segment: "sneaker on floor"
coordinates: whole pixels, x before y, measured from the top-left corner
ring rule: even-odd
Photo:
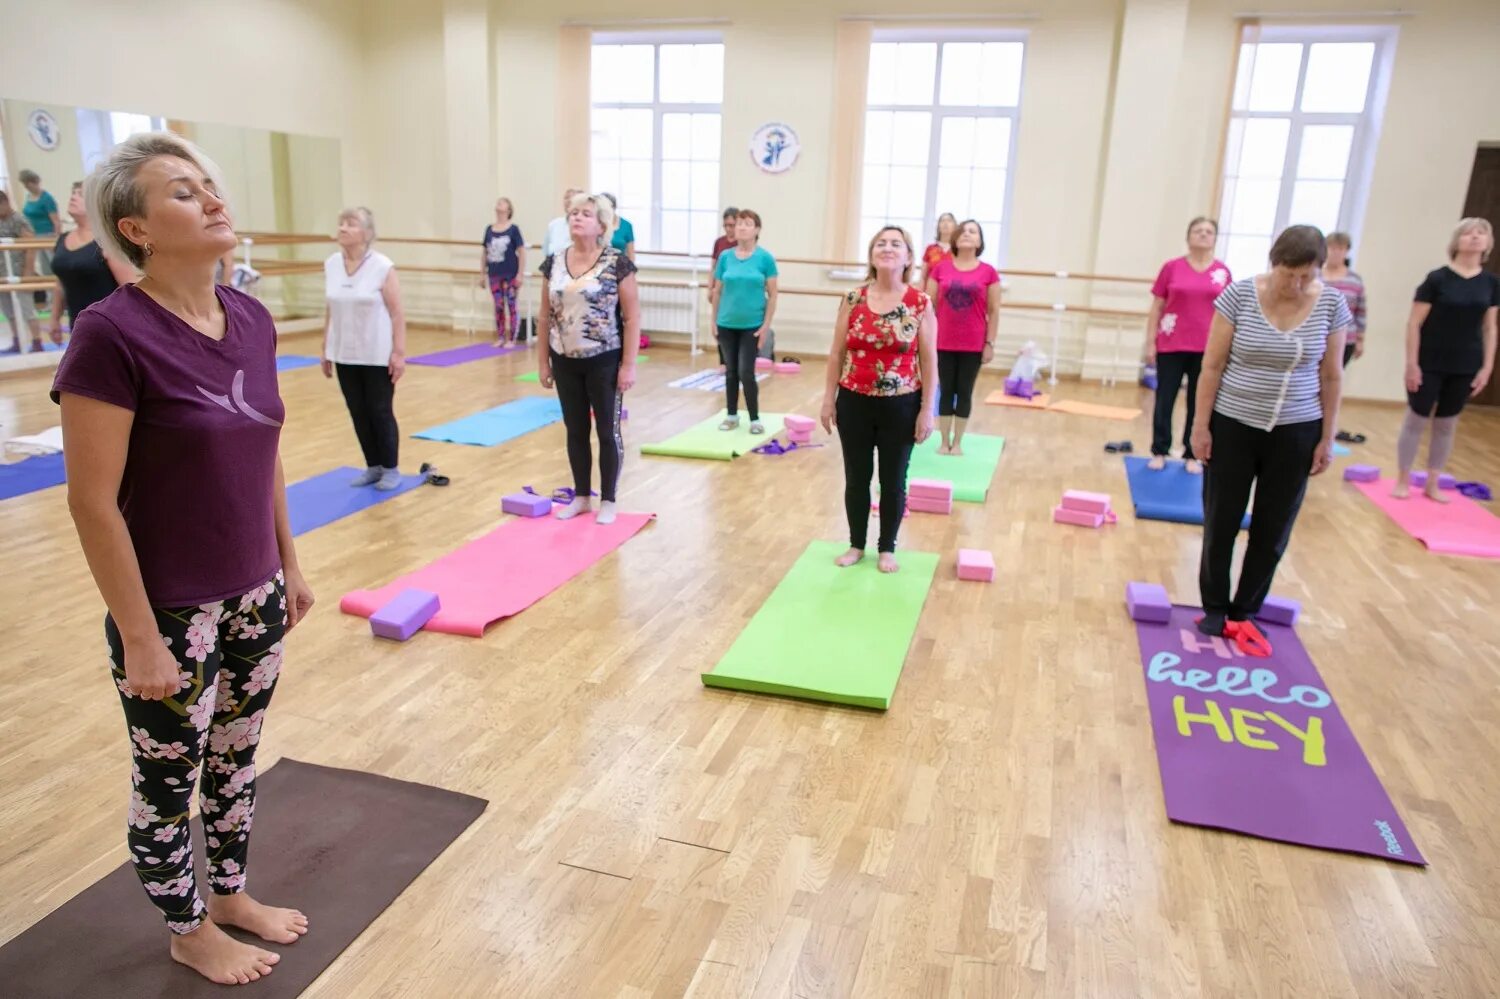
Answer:
[[[399,488],[402,482],[402,476],[397,468],[381,469],[381,474],[375,485],[376,489],[382,491],[393,491]]]
[[[352,487],[363,487],[375,484],[381,480],[384,470],[378,466],[370,466],[359,476],[348,484]]]

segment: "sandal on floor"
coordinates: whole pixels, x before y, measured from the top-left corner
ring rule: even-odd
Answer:
[[[1127,440],[1126,441],[1110,442],[1105,445],[1106,452],[1113,453],[1133,453],[1133,443]]]
[[[1343,431],[1339,431],[1336,435],[1336,440],[1341,442],[1361,444],[1365,443],[1367,439],[1365,435]]]
[[[720,423],[718,429],[722,431],[728,431],[737,429],[739,425],[739,421],[738,417],[728,417]]]
[[[441,474],[437,471],[437,467],[425,462],[420,466],[419,473],[423,475],[427,484],[438,486],[445,486],[449,485],[451,481],[450,477]]]
[[[749,433],[753,435],[760,435],[765,433],[764,425],[758,420],[752,420],[749,426]]]

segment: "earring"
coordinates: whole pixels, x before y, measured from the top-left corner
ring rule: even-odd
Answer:
[[[150,257],[154,255],[154,249],[149,242],[143,242],[142,247],[145,256]]]

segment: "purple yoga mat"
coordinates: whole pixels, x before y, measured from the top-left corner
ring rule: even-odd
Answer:
[[[1167,814],[1174,821],[1230,830],[1285,842],[1359,853],[1414,864],[1426,864],[1292,627],[1259,624],[1276,651],[1264,660],[1240,655],[1231,642],[1202,635],[1194,627],[1199,609],[1174,605],[1170,624],[1136,623]]]
[[[406,360],[408,364],[439,367],[448,367],[480,360],[488,359],[526,350],[528,345],[520,344],[503,347],[498,347],[491,343],[479,343],[411,357]]]

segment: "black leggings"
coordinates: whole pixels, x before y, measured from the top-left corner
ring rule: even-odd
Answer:
[[[966,419],[970,416],[971,410],[973,389],[982,364],[982,352],[947,350],[937,350],[937,364],[939,387],[938,394],[939,416],[955,416]]]
[[[1287,544],[1306,491],[1313,455],[1322,433],[1323,420],[1278,426],[1269,431],[1259,430],[1216,412],[1211,417],[1212,452],[1203,477],[1204,538],[1200,561],[1200,590],[1204,612],[1243,621],[1258,613],[1270,590],[1274,573]],[[1254,489],[1254,507],[1238,587],[1231,601],[1230,576],[1234,543]]]
[[[152,904],[159,909],[172,933],[187,933],[199,927],[205,911],[195,876],[189,812],[197,785],[206,843],[207,884],[215,894],[226,895],[244,891],[255,800],[255,756],[267,709],[281,668],[286,616],[284,578],[279,570],[273,579],[243,595],[218,602],[175,609],[155,609],[156,627],[180,667],[178,692],[161,701],[137,698],[127,685],[122,637],[112,618],[106,616],[105,629],[114,684],[119,688],[134,764],[126,831],[131,860]]]
[[[393,408],[394,387],[387,366],[335,364],[337,375],[367,467],[398,468],[399,431]]]
[[[620,349],[585,358],[570,358],[552,352],[550,356],[553,376],[563,414],[567,437],[567,450],[577,497],[587,498],[592,490],[592,450],[590,436],[590,418],[591,410],[601,446],[599,460],[601,500],[614,502],[624,454],[620,415],[622,398],[618,392],[618,378],[622,357]]]
[[[731,417],[737,415],[740,389],[742,385],[750,421],[756,421],[759,417],[755,362],[758,348],[756,329],[732,329],[720,326],[717,331],[721,353],[725,366],[726,413]]]
[[[1157,369],[1158,385],[1156,389],[1151,454],[1162,456],[1169,454],[1172,436],[1172,420],[1175,403],[1183,378],[1187,379],[1187,406],[1183,437],[1183,458],[1192,460],[1191,431],[1195,416],[1197,387],[1204,354],[1196,352],[1164,352],[1157,355]]]
[[[841,387],[836,398],[836,415],[845,471],[845,503],[852,548],[862,550],[866,547],[871,501],[870,486],[875,467],[875,451],[879,451],[880,510],[879,552],[894,552],[898,531],[905,512],[908,464],[915,440],[916,425],[921,409],[921,393],[914,392],[896,396],[869,396]]]
[[[1421,369],[1422,380],[1418,391],[1408,393],[1408,404],[1412,412],[1423,417],[1435,416],[1441,418],[1457,417],[1464,409],[1472,391],[1472,383],[1477,372],[1462,374],[1439,372]]]

